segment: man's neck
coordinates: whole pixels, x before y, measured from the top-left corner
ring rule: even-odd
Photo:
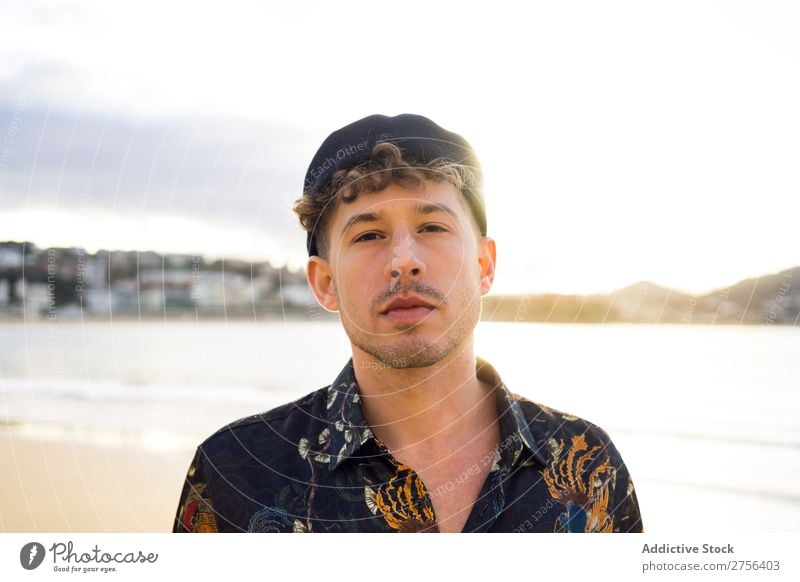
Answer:
[[[354,346],[353,351],[353,365],[361,396],[363,414],[376,436],[393,451],[412,451],[422,447],[433,456],[451,450],[453,442],[467,442],[494,424],[498,418],[491,387],[477,379],[472,339],[439,362],[426,368],[389,368]]]

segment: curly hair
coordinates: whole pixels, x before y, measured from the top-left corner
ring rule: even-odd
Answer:
[[[477,177],[470,167],[441,158],[425,163],[403,157],[402,151],[392,142],[379,142],[372,150],[370,159],[360,163],[352,168],[335,171],[331,179],[321,191],[310,195],[305,193],[295,201],[292,208],[305,232],[314,232],[319,256],[327,260],[330,249],[328,230],[330,218],[338,203],[351,203],[361,194],[367,194],[381,191],[393,184],[410,189],[417,189],[426,181],[451,183],[462,194],[473,216],[476,233],[480,236],[486,234],[480,225],[485,224],[481,219],[484,212]]]

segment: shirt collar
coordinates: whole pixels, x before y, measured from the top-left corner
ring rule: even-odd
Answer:
[[[363,416],[360,404],[360,394],[355,375],[352,357],[327,390],[327,414],[331,440],[329,469],[334,470],[374,435]],[[493,387],[500,427],[501,439],[499,446],[500,455],[506,466],[511,467],[517,462],[526,447],[545,467],[549,461],[548,451],[542,438],[537,442],[531,432],[529,424],[520,405],[520,397],[510,392],[495,369],[485,360],[476,356],[476,374],[478,379]]]
[[[521,398],[509,390],[494,367],[485,360],[477,356],[476,361],[476,374],[479,379],[494,388],[500,428],[501,440],[499,444],[501,457],[507,467],[513,466],[519,459],[524,449],[528,449],[536,459],[546,466],[550,460],[548,449],[545,444],[546,438],[537,440],[531,431],[529,421],[526,417],[520,403]]]
[[[360,404],[360,394],[354,371],[352,356],[334,381],[328,388],[327,395],[327,418],[330,425],[331,442],[329,467],[332,471],[343,461],[357,450],[361,445],[374,436],[363,416]]]

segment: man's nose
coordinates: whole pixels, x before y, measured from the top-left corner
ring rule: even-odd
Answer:
[[[413,239],[407,232],[399,238],[399,239],[385,268],[385,275],[390,283],[411,278],[420,279],[424,277],[426,273],[426,265],[420,257]]]

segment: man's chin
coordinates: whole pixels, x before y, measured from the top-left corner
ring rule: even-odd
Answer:
[[[422,324],[410,325],[405,329],[400,330],[393,326],[388,329],[383,325],[379,325],[371,333],[363,328],[345,325],[345,329],[353,346],[372,356],[377,362],[375,367],[398,369],[425,368],[439,364],[470,337],[474,326],[462,319],[450,324],[448,329],[440,325],[430,325]]]
[[[432,366],[440,362],[448,355],[449,351],[445,345],[431,340],[427,341],[416,336],[413,341],[405,342],[398,342],[391,345],[380,345],[366,346],[362,349],[378,360],[381,367],[399,369],[423,368]]]

